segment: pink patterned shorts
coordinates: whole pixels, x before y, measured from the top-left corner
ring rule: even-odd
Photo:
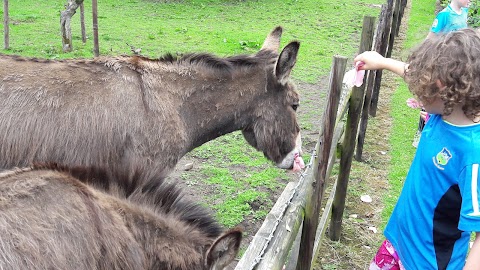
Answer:
[[[373,259],[369,267],[369,270],[405,270],[394,248],[391,243],[387,240],[385,240],[380,247],[377,253]]]

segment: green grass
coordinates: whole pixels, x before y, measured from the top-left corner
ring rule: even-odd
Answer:
[[[411,147],[414,134],[417,128],[419,114],[419,110],[414,110],[406,106],[406,100],[412,96],[403,80],[399,78],[399,86],[392,97],[391,110],[393,121],[393,127],[390,139],[391,149],[391,166],[389,172],[389,180],[391,187],[384,201],[385,207],[382,213],[383,224],[386,224],[396,202],[398,197],[415,152],[415,148]],[[417,0],[412,2],[412,5],[408,22],[407,36],[404,42],[404,48],[402,57],[404,61],[407,57],[409,52],[417,45],[424,40],[427,35],[434,17],[435,0]]]
[[[372,4],[380,4],[382,0],[368,0],[361,3],[351,0],[338,2],[306,1],[289,0],[285,1],[270,0],[258,1],[172,1],[166,3],[150,0],[131,0],[127,1],[103,0],[98,2],[99,39],[101,55],[113,55],[129,53],[129,48],[126,43],[142,49],[142,54],[153,57],[169,52],[209,51],[222,55],[255,52],[260,47],[266,34],[277,25],[285,26],[283,45],[294,39],[302,42],[301,51],[295,72],[296,78],[315,83],[319,75],[329,72],[332,56],[337,54],[351,56],[357,51],[358,45],[357,38],[361,30],[363,16],[378,16],[379,8],[372,8]],[[73,46],[75,51],[65,54],[61,50],[61,40],[59,34],[59,15],[66,1],[42,1],[24,0],[10,2],[9,12],[12,24],[10,28],[10,51],[2,52],[51,58],[92,57],[91,1],[85,1],[85,16],[88,40],[84,46],[81,41],[79,21],[79,15],[74,15],[72,23]],[[347,11],[349,15],[347,19],[340,19]]]
[[[207,184],[218,191],[217,195],[206,199],[207,204],[211,204],[216,211],[217,217],[221,223],[228,227],[232,227],[242,222],[246,215],[254,215],[256,219],[263,219],[270,209],[267,207],[273,203],[269,198],[269,192],[282,186],[278,180],[285,173],[275,168],[268,167],[262,170],[246,172],[233,169],[230,167],[223,167],[216,165],[204,165],[200,173],[205,176]],[[251,204],[259,205],[259,209],[253,209]]]

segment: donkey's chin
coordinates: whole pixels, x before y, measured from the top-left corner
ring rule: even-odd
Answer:
[[[295,147],[292,151],[288,153],[284,159],[280,162],[276,164],[278,168],[286,169],[290,169],[294,172],[295,172],[299,171],[305,167],[304,162],[301,156],[302,156],[302,142],[300,132],[296,138]]]
[[[294,164],[295,156],[290,153],[280,162],[276,164],[277,167],[283,169],[292,169]]]
[[[291,152],[280,162],[276,164],[276,166],[283,169],[287,169],[291,170],[295,172],[299,171],[305,167],[303,160],[301,156],[301,152],[296,149]]]

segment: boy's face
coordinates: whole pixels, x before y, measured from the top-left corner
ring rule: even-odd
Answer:
[[[452,2],[457,2],[458,6],[461,7],[468,8],[470,4],[470,0],[452,0]]]
[[[423,106],[425,110],[426,111],[431,114],[438,114],[442,115],[443,114],[444,106],[444,102],[438,97],[428,101],[423,101],[422,99]]]
[[[423,107],[428,113],[433,114],[438,114],[442,115],[444,110],[444,103],[438,95],[438,93],[437,92],[437,96],[433,98],[431,98],[427,100],[420,100],[423,105]],[[436,80],[436,87],[437,85],[439,91],[443,90],[445,87],[443,84],[440,80]]]

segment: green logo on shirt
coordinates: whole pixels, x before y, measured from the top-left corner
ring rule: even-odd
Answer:
[[[452,156],[448,149],[447,149],[444,147],[436,156],[436,164],[440,165],[445,166],[451,158]]]

